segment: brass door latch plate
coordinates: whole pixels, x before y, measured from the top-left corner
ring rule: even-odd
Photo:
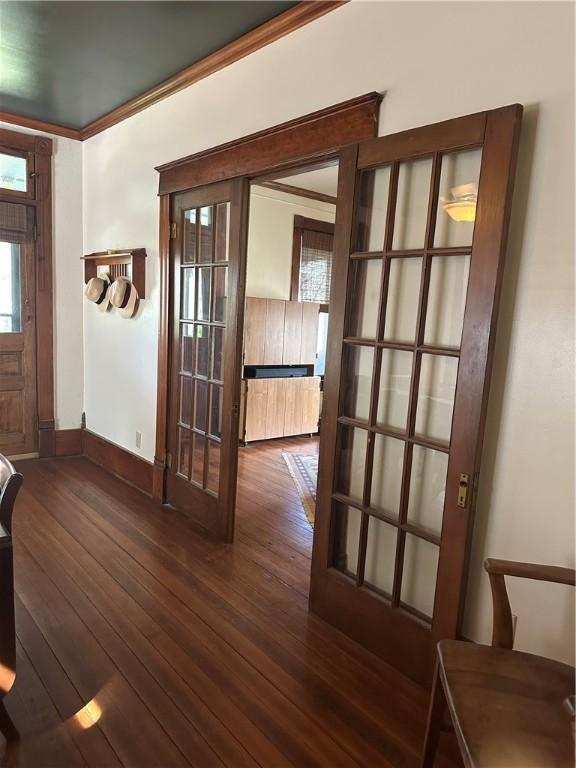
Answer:
[[[459,487],[458,492],[458,499],[457,503],[459,508],[465,508],[467,503],[468,492],[469,484],[469,474],[465,473],[460,473]]]

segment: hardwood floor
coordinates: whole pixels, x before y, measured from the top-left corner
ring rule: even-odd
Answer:
[[[423,691],[340,633],[306,611],[312,534],[281,453],[285,450],[317,451],[316,440],[298,439],[256,444],[241,450],[236,544],[222,545],[205,540],[180,513],[162,508],[84,458],[20,462],[25,481],[15,512],[15,562],[17,597],[18,668],[15,685],[5,703],[22,735],[20,748],[5,761],[25,768],[131,767],[229,766],[233,768],[301,766],[379,766],[397,768],[417,766],[428,702]],[[442,757],[437,765],[453,765]]]

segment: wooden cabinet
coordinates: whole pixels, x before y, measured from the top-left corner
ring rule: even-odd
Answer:
[[[264,357],[260,364],[269,365],[275,365],[282,364],[283,350],[285,334],[285,302],[281,300],[272,300],[266,299],[266,317],[265,334]]]
[[[243,417],[241,422],[240,437],[245,442],[284,436],[313,433],[317,431],[320,412],[320,377],[303,377],[299,378],[249,379],[243,380],[243,401],[241,410]]]
[[[282,365],[293,365],[300,364],[304,362],[301,358],[302,322],[302,303],[287,301],[285,305],[284,334],[282,357]]]
[[[248,297],[246,303],[244,343],[244,365],[314,365],[316,358],[318,329],[319,304]]]
[[[264,351],[266,331],[266,320],[267,310],[266,299],[248,298],[246,304],[244,331],[244,364],[249,365],[264,364]]]

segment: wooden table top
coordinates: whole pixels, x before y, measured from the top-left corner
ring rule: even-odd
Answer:
[[[570,666],[532,654],[457,641],[442,641],[439,645],[440,669],[456,732],[467,768],[574,768],[574,722],[564,704],[567,697],[574,694],[575,682],[575,670]]]

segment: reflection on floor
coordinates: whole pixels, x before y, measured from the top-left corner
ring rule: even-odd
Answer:
[[[271,442],[267,447],[256,445],[242,451],[236,544],[229,546],[207,542],[180,513],[163,509],[83,458],[21,462],[25,480],[15,513],[18,656],[17,679],[5,703],[22,735],[21,749],[12,764],[31,768],[112,767],[155,768],[229,766],[233,768],[303,766],[416,768],[423,734],[427,701],[423,691],[307,611],[311,531],[298,506],[298,495],[281,458],[282,442]]]

